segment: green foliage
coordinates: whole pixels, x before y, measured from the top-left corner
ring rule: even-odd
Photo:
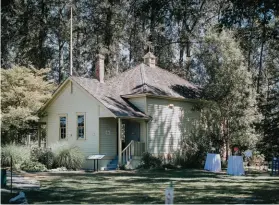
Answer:
[[[279,107],[279,63],[278,65],[279,59],[278,55],[279,51],[279,45],[275,43],[268,46],[268,56],[266,66],[268,70],[267,79],[266,91],[267,91],[266,97],[262,98],[261,103],[261,108],[264,115],[264,119],[262,120],[261,129],[263,132],[263,137],[259,143],[258,142],[258,147],[261,152],[267,157],[267,160],[271,160],[274,156],[275,157],[279,156],[279,111],[278,113]]]
[[[38,121],[37,111],[47,99],[49,99],[54,88],[52,84],[51,84],[45,80],[47,74],[49,70],[45,69],[37,70],[24,67],[15,67],[8,70],[1,69],[1,90],[2,96],[1,100],[2,118],[2,129],[7,130],[12,127],[19,128],[24,128],[29,121]]]
[[[126,170],[126,165],[119,165],[118,169],[121,170]]]
[[[55,154],[55,166],[62,167],[66,167],[67,169],[71,169],[76,170],[81,168],[85,158],[83,154],[80,150],[80,149],[76,147],[62,146],[54,152]]]
[[[157,168],[161,167],[162,163],[162,159],[159,158],[152,155],[151,153],[146,152],[144,153],[143,154],[143,155],[141,159],[141,163],[139,167],[138,168],[148,169],[153,168]]]
[[[193,128],[190,133],[184,133],[179,143],[180,145],[179,149],[175,151],[174,156],[174,164],[182,167],[189,168],[201,168],[207,152],[211,149],[211,138],[212,136],[207,135],[207,133],[203,130],[201,126],[197,125],[197,127],[192,126],[194,127]]]
[[[31,159],[31,155],[30,148],[25,146],[12,144],[10,144],[1,147],[1,165],[4,166],[10,166],[11,164],[11,156],[12,158],[13,165],[16,169],[20,168],[20,166],[24,161],[29,162]]]
[[[41,163],[36,161],[26,161],[22,163],[20,167],[21,170],[31,172],[40,172],[45,171],[47,170],[44,164]]]
[[[206,99],[210,99],[212,103],[203,109],[205,126],[207,130],[206,136],[211,136],[213,146],[218,146],[222,143],[234,144],[245,147],[254,147],[259,138],[254,126],[257,122],[260,128],[259,132],[263,138],[257,147],[268,157],[278,154],[278,102],[278,85],[271,85],[271,81],[279,81],[271,77],[278,69],[278,28],[279,16],[277,0],[240,1],[232,0],[205,1],[187,0],[167,1],[143,0],[121,1],[93,1],[83,0],[73,2],[73,38],[74,48],[73,55],[74,73],[80,76],[91,76],[94,69],[95,54],[102,51],[106,56],[106,76],[114,75],[116,70],[123,71],[142,61],[142,57],[147,50],[148,41],[152,42],[151,50],[158,58],[158,66],[180,75],[206,88],[204,92]],[[68,75],[69,61],[68,43],[69,31],[69,8],[67,1],[30,1],[6,1],[2,6],[2,22],[1,63],[4,68],[10,68],[14,65],[31,65],[38,69],[49,66],[53,72],[48,76],[60,82]],[[48,95],[42,89],[35,94],[33,87],[28,86],[32,81],[18,78],[5,84],[6,76],[2,74],[3,81],[2,100],[2,142],[18,137],[18,130],[28,128],[30,122],[39,119],[36,114],[38,94]],[[223,32],[219,35],[208,28],[218,28],[218,32],[226,28],[234,32]],[[256,109],[259,105],[263,107],[261,111],[265,119],[261,121]],[[261,99],[256,102],[255,89]],[[88,65],[93,65],[92,69],[88,69]],[[18,72],[20,77],[26,75]],[[14,72],[9,70],[4,72]]]
[[[260,152],[254,152],[252,156],[253,157],[248,160],[248,161],[251,166],[261,166],[263,165],[265,160],[265,156],[264,155],[259,153]]]
[[[228,161],[224,160],[222,160],[221,163],[221,167],[222,169],[226,169],[228,165]]]
[[[205,131],[207,136],[212,135],[216,141],[217,139],[217,144],[214,143],[213,146],[220,146],[220,143],[234,145],[244,146],[248,148],[254,148],[259,138],[259,136],[255,128],[255,123],[259,122],[261,116],[257,110],[256,91],[253,87],[252,74],[244,63],[244,58],[239,45],[240,44],[233,39],[233,33],[229,31],[224,31],[219,34],[213,30],[205,36],[201,45],[195,52],[199,59],[200,66],[204,68],[203,72],[207,74],[203,78],[199,78],[199,83],[203,85],[204,88],[203,93],[204,98],[210,101],[203,105],[201,122],[202,126]]]
[[[163,164],[162,167],[162,168],[167,169],[174,169],[178,168],[174,165],[170,163],[165,163],[167,164]]]
[[[33,147],[31,151],[31,157],[33,161],[37,161],[43,164],[49,169],[53,167],[55,159],[55,155],[54,154],[50,149],[37,147]]]
[[[1,69],[1,99],[2,121],[2,141],[3,143],[15,140],[16,137],[17,141],[22,135],[23,132],[31,127],[31,123],[38,120],[38,115],[37,111],[50,97],[54,87],[52,84],[45,80],[48,70],[46,69],[37,70],[23,67],[15,67],[8,70]],[[21,134],[19,136],[19,130]]]

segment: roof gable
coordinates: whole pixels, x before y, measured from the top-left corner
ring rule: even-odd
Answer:
[[[86,95],[86,90],[82,86],[78,85],[75,81],[73,81],[72,77],[68,77],[54,92],[52,95],[52,97],[46,102],[44,104],[39,110],[38,113],[43,113],[43,111],[45,111],[65,90],[69,84],[69,83],[73,83],[76,86],[78,86],[78,90],[84,92]],[[107,108],[105,105],[104,107],[107,111],[111,113],[111,117],[112,116],[116,117],[116,115],[108,109]],[[96,100],[102,104],[102,102],[101,102],[96,98],[94,96],[87,92],[87,94],[89,94],[89,96],[94,98]],[[96,102],[95,100],[94,102]],[[80,90],[81,89],[83,90]]]
[[[123,99],[121,96],[116,94],[112,88],[104,83],[99,83],[99,81],[95,79],[86,78],[78,77],[71,77],[72,80],[78,84],[89,93],[97,99],[108,109],[116,116],[119,117],[145,118],[148,119],[149,117],[142,112],[133,105],[127,100]]]

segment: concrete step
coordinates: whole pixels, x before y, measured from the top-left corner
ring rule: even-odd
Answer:
[[[105,167],[118,167],[118,164],[109,164]]]
[[[118,156],[117,156],[107,164],[107,166],[102,169],[108,171],[111,170],[116,170],[118,167]]]
[[[102,167],[101,170],[104,171],[116,170],[118,168],[116,167]]]
[[[116,168],[107,168],[107,171],[114,170],[116,170]]]

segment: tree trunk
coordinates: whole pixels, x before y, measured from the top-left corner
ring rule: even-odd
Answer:
[[[185,47],[184,45],[180,45],[180,49],[179,60],[179,66],[182,70],[183,66],[183,59]]]
[[[45,61],[44,50],[43,52],[44,48],[45,31],[45,24],[44,20],[45,12],[45,5],[44,0],[42,0],[41,3],[41,14],[40,25],[41,23],[40,27],[39,40],[39,50],[40,54],[39,59],[39,69],[45,67]]]
[[[266,28],[265,24],[266,18],[266,14],[264,14],[264,19],[263,28],[262,37],[261,46],[260,55],[259,70],[257,81],[257,93],[259,93],[260,92],[261,82],[263,76],[262,72],[263,56],[263,51],[265,42]]]
[[[228,161],[230,146],[229,140],[228,125],[228,119],[227,121],[224,117],[221,123],[221,129],[222,127],[221,131],[222,137],[224,143],[225,151],[225,157],[226,161]]]
[[[64,66],[63,51],[63,45],[59,37],[58,41],[59,47],[59,61],[58,70],[59,68],[58,73],[58,83],[60,84],[62,80],[62,73]]]

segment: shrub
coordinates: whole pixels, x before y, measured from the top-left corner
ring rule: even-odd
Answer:
[[[76,170],[81,168],[84,161],[84,156],[82,152],[76,147],[73,147],[63,146],[59,148],[61,149],[57,149],[55,155],[55,165],[59,167],[66,167],[67,169],[71,169]]]
[[[168,163],[167,164],[163,164],[162,167],[166,169],[176,169],[177,167],[172,164]]]
[[[37,147],[33,147],[31,151],[31,157],[32,161],[37,161],[45,165],[48,169],[52,168],[53,164],[54,164],[55,156],[53,152],[50,149]]]
[[[205,153],[198,151],[192,151],[191,153],[190,149],[187,149],[187,151],[182,149],[178,150],[177,150],[174,155],[174,164],[178,166],[180,166],[186,168],[201,168],[203,164],[202,161],[203,161],[205,157]]]
[[[126,170],[126,166],[124,165],[119,165],[118,170]]]
[[[39,162],[43,164],[49,169],[53,167],[55,161],[55,157],[54,153],[50,150],[49,149],[45,149],[41,154],[38,159]]]
[[[43,151],[43,148],[35,146],[36,147],[31,147],[31,160],[34,161],[38,161],[39,156],[40,156]]]
[[[32,172],[38,172],[45,171],[47,170],[45,166],[46,165],[41,164],[40,162],[34,161],[25,161],[25,162],[21,164],[20,169],[21,167],[21,170]]]
[[[26,146],[11,144],[10,145],[6,145],[2,147],[1,152],[1,165],[4,166],[10,166],[11,164],[11,156],[13,161],[13,165],[16,169],[20,168],[20,166],[23,162],[27,161],[27,162],[31,160],[31,155],[30,148]]]
[[[143,155],[141,161],[141,165],[137,168],[142,168],[146,169],[155,168],[161,167],[162,163],[162,159],[159,158],[154,156],[151,154],[147,152],[143,153]]]
[[[180,144],[179,149],[175,151],[174,156],[174,164],[186,168],[201,168],[203,167],[206,154],[211,149],[213,145],[219,149],[220,145],[220,143],[217,135],[216,137],[214,133],[207,133],[207,132],[204,128],[203,124],[200,122],[195,122],[198,124],[191,124],[191,130],[182,134],[179,144]]]
[[[223,169],[227,168],[228,164],[229,163],[225,160],[222,160],[221,163],[222,170]]]
[[[265,156],[264,155],[259,153],[260,152],[254,152],[251,159],[250,157],[248,161],[249,165],[256,166],[261,166],[263,165],[265,160]]]

